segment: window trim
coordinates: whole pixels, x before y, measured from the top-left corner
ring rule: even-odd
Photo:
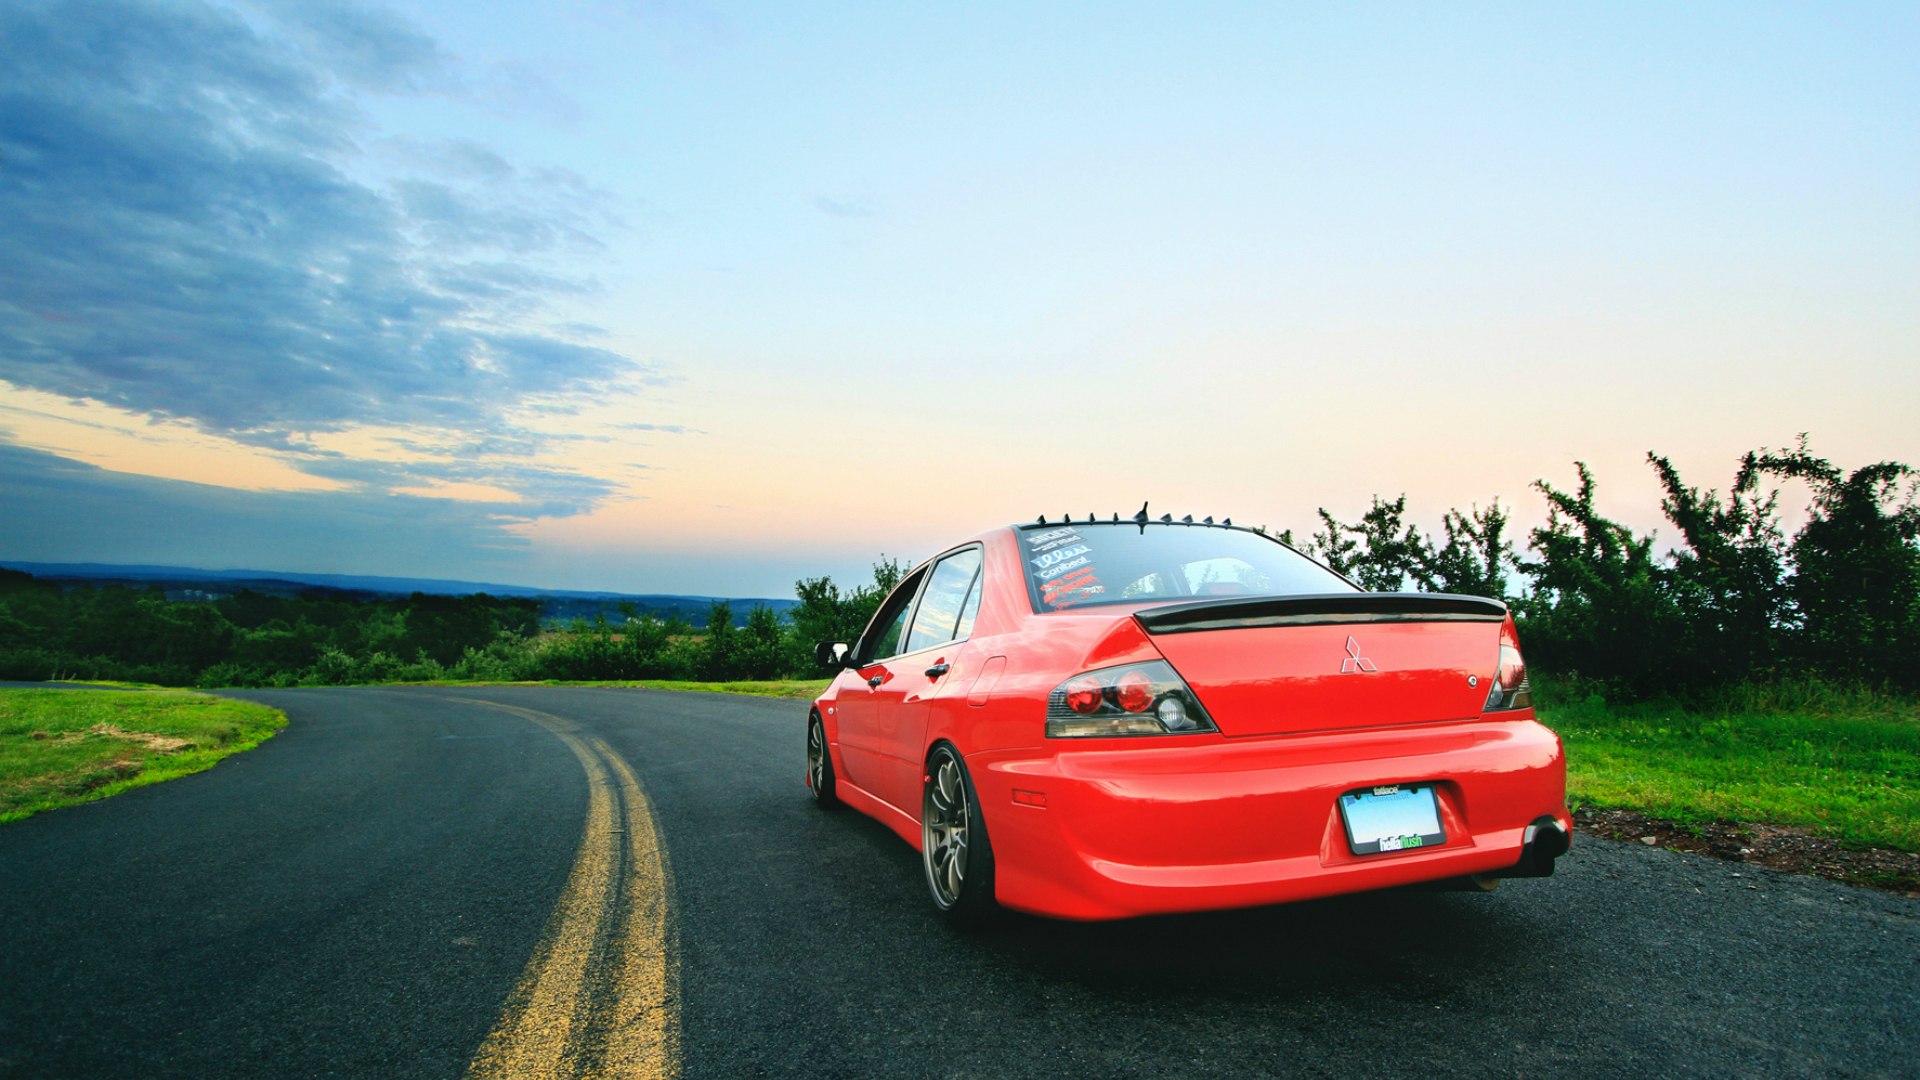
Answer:
[[[909,622],[905,638],[910,639],[933,576],[941,564],[970,550],[977,550],[980,554],[980,565],[976,567],[967,591],[963,593],[961,611],[964,611],[966,599],[982,578],[986,564],[984,546],[976,542],[958,546],[930,560],[925,584],[914,602],[914,610]],[[940,646],[969,640],[956,635],[897,655],[903,656],[936,648]],[[956,629],[958,624],[958,613],[956,613]]]
[[[974,626],[977,625],[980,608],[984,602],[984,576],[986,565],[985,553],[983,548],[981,564],[977,567],[972,581],[967,592],[963,597],[959,614],[956,618],[956,636],[949,640],[957,643],[970,640]],[[974,614],[973,621],[968,623],[964,637],[958,633],[959,617],[966,614],[970,603]]]
[[[862,653],[867,644],[868,637],[879,625],[878,621],[880,614],[886,610],[887,602],[911,582],[911,590],[904,608],[907,619],[902,635],[903,644],[917,612],[920,595],[931,576],[930,569],[934,560],[930,560],[920,568],[910,572],[882,602],[868,626],[854,645],[854,659],[860,668],[866,668],[908,654],[896,653],[883,657],[864,657]]]
[[[902,579],[902,586],[916,576],[920,578],[908,603],[908,621],[902,636],[902,646],[910,635],[934,569],[940,562],[969,549],[978,549],[981,553],[981,566],[975,571],[975,581],[980,582],[983,578],[987,560],[984,544],[976,541],[957,546],[930,558]],[[971,627],[968,638],[951,638],[907,652],[899,652],[883,657],[863,658],[860,653],[866,642],[867,632],[863,631],[859,640],[854,643],[854,657],[860,668],[867,668],[910,655],[969,640],[971,636]],[[886,601],[882,601],[881,609],[876,609],[875,618],[884,610]],[[891,592],[886,599],[893,598]],[[873,629],[871,622],[868,631]]]

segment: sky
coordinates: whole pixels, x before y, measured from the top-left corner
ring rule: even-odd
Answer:
[[[1310,533],[1318,506],[1351,521],[1377,496],[1407,495],[1409,519],[1432,530],[1447,510],[1500,501],[1524,529],[1546,515],[1535,480],[1569,488],[1589,462],[1603,514],[1668,537],[1647,452],[1669,456],[1690,484],[1725,491],[1744,452],[1809,440],[1840,467],[1920,459],[1920,6],[1880,5],[705,4],[695,0],[345,3],[328,0],[8,0],[0,25],[0,560],[133,563],[452,578],[540,587],[787,597],[800,576],[856,583],[881,555],[916,561],[988,527],[1066,513],[1188,512]]]

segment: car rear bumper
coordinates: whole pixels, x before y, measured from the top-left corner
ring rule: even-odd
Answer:
[[[1565,763],[1558,736],[1528,717],[1333,733],[1189,742],[1180,737],[1092,742],[977,755],[968,760],[996,858],[996,895],[1005,906],[1060,918],[1097,919],[1270,904],[1476,874],[1542,875],[1565,846],[1572,824],[1565,805]],[[1351,853],[1338,808],[1339,795],[1374,785],[1433,782],[1446,835],[1444,843],[1414,850],[1362,856]]]

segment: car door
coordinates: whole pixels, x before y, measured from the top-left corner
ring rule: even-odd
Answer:
[[[855,647],[855,670],[865,686],[856,685],[836,696],[835,707],[838,744],[845,781],[891,804],[884,780],[888,772],[880,727],[894,722],[890,717],[907,690],[898,677],[903,668],[895,663],[904,645],[915,598],[928,576],[924,570],[904,578],[884,602]]]
[[[915,605],[900,655],[887,665],[891,677],[884,685],[896,689],[897,697],[890,698],[874,726],[876,749],[882,758],[881,797],[917,818],[926,750],[925,737],[931,703],[948,691],[960,674],[960,650],[978,607],[983,554],[977,544],[944,555],[934,564]]]

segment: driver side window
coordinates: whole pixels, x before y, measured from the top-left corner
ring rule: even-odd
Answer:
[[[916,574],[902,581],[888,599],[874,620],[868,639],[863,639],[857,659],[860,664],[864,665],[899,654],[908,619],[912,609],[912,602],[925,574]]]

